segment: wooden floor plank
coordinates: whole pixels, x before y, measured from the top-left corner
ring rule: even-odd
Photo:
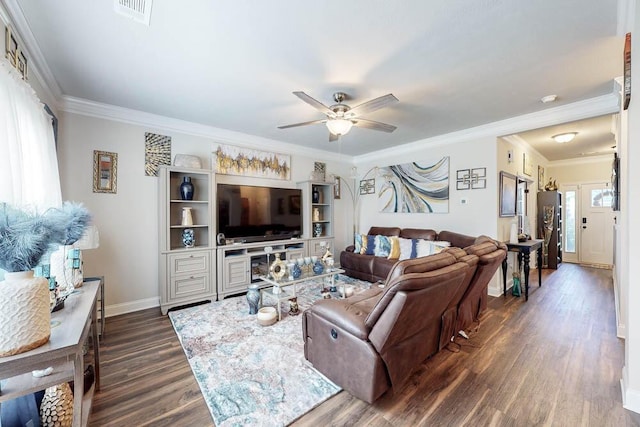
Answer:
[[[386,394],[371,406],[343,391],[294,422],[294,426],[526,426],[535,425],[558,426],[640,426],[640,416],[622,408],[619,379],[624,361],[624,342],[616,337],[615,315],[611,271],[584,267],[563,263],[558,270],[543,270],[543,287],[537,287],[537,272],[532,270],[529,302],[512,296],[491,298],[477,330],[471,332],[469,341],[458,336],[459,352],[444,350],[424,362],[401,389]],[[212,419],[170,321],[156,308],[107,319],[101,357],[102,390],[95,395],[90,426],[212,426]]]

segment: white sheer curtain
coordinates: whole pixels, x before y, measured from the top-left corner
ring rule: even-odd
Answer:
[[[31,87],[21,79],[18,73],[4,58],[0,58],[0,202],[6,202],[18,206],[30,206],[41,211],[49,207],[61,205],[61,193],[54,137],[50,116],[45,112],[44,107]]]

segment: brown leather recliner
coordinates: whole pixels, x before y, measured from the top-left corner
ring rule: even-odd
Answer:
[[[474,274],[466,291],[459,302],[457,316],[455,331],[464,331],[472,324],[479,321],[479,314],[486,309],[487,299],[487,289],[489,282],[493,277],[507,255],[507,248],[505,244],[485,236],[481,236],[476,239],[476,243],[455,254],[459,261],[469,262],[469,255],[475,255],[476,259],[473,263],[477,265],[474,270]]]
[[[441,347],[443,318],[452,305],[457,305],[458,301],[452,302],[459,295],[471,268],[466,262],[458,262],[452,254],[442,253],[427,257],[397,262],[390,273],[384,289],[375,287],[344,300],[319,300],[303,314],[303,335],[305,343],[305,358],[319,371],[351,394],[371,404],[391,387],[398,388],[422,361],[439,351]]]

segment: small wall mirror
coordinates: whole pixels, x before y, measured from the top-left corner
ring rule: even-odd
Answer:
[[[102,193],[117,193],[117,153],[106,152],[94,150],[93,168],[93,192]]]

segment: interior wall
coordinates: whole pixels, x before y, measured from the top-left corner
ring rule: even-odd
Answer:
[[[586,158],[563,162],[559,161],[550,163],[547,169],[549,176],[556,180],[557,184],[577,184],[591,182],[611,182],[613,155],[609,156],[602,156],[591,158]]]
[[[425,228],[440,231],[447,230],[475,236],[484,234],[494,238],[500,238],[496,227],[497,207],[497,190],[496,141],[495,137],[480,137],[458,142],[453,138],[441,144],[433,144],[426,141],[418,141],[410,152],[401,152],[394,154],[385,153],[377,158],[357,163],[360,174],[355,183],[357,192],[359,181],[365,173],[372,168],[412,162],[438,160],[444,156],[449,156],[449,213],[380,213],[377,194],[384,179],[382,176],[375,176],[375,172],[370,172],[365,178],[376,178],[376,194],[358,196],[358,233],[366,233],[371,226],[397,226],[403,228]],[[486,168],[486,189],[457,190],[456,173],[459,169]],[[490,294],[499,295],[502,284],[496,278],[490,286]]]
[[[622,391],[624,407],[640,414],[640,312],[638,308],[640,304],[640,286],[637,286],[637,279],[640,275],[640,265],[637,261],[640,257],[640,222],[634,219],[640,217],[640,168],[631,166],[635,164],[640,164],[640,121],[633,119],[640,116],[640,100],[637,94],[631,101],[628,109],[627,138],[622,138],[621,157],[621,200],[622,228],[620,234],[624,236],[623,247],[628,247],[628,251],[624,251],[621,255],[624,259],[623,266],[625,270],[621,272],[621,284],[627,292],[628,298],[622,302],[626,307],[627,318],[625,322],[626,326],[625,355],[625,366],[622,373]],[[633,2],[633,25],[628,30],[635,34],[640,34],[640,9],[637,2]],[[640,63],[640,43],[632,42],[631,63]],[[636,82],[640,81],[640,67],[631,67],[631,80]]]
[[[105,294],[108,315],[115,314],[158,305],[158,178],[144,175],[144,133],[149,132],[172,136],[172,157],[178,153],[196,155],[201,158],[204,167],[209,167],[211,154],[217,146],[217,142],[207,138],[146,128],[141,126],[65,112],[61,118],[58,151],[63,199],[83,202],[92,213],[100,234],[100,248],[83,253],[86,275],[104,275],[106,283]],[[93,149],[117,153],[117,194],[93,193]],[[314,158],[293,154],[291,162],[291,181],[222,176],[221,181],[295,188],[298,181],[308,180],[314,165]],[[348,205],[336,203],[336,247],[341,248],[346,245],[351,215]],[[351,165],[334,161],[325,161],[328,173],[344,174],[351,170]],[[269,147],[274,152],[286,152],[275,147]]]

